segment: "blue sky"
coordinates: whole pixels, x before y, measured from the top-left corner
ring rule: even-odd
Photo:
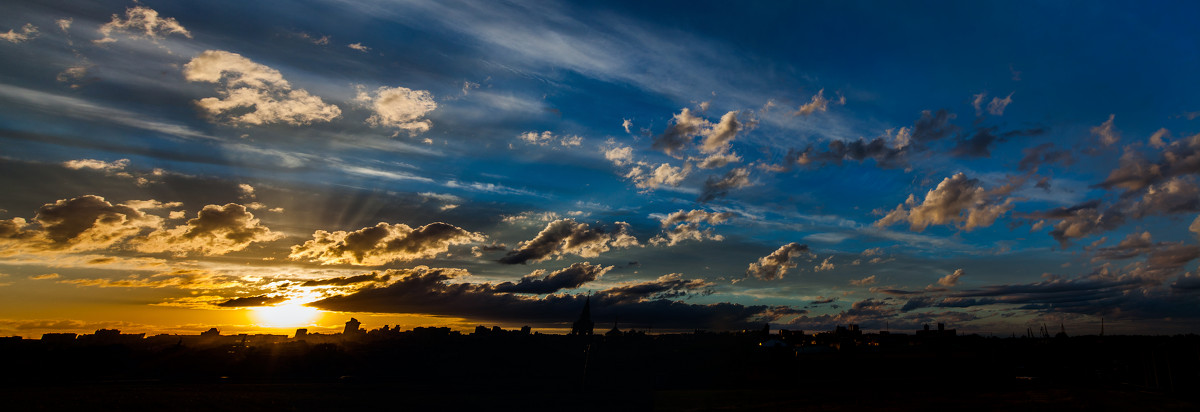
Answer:
[[[1110,330],[1131,333],[1196,332],[1199,189],[1196,185],[1199,105],[1194,4],[979,2],[616,3],[359,1],[176,3],[171,2],[16,3],[0,20],[0,163],[3,187],[0,268],[0,333],[19,334],[114,325],[149,331],[271,329],[243,315],[271,305],[320,309],[313,326],[333,327],[349,313],[373,320],[468,327],[481,323],[562,328],[590,293],[600,322],[619,317],[632,328],[735,328],[764,324],[818,331],[842,324],[905,329],[942,321],[967,331],[1007,335],[1041,323],[1062,323],[1088,334],[1104,319]]]

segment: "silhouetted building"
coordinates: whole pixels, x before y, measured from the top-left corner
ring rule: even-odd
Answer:
[[[299,339],[302,338],[306,337],[308,334],[308,330],[305,328],[300,328],[296,330],[295,334],[295,338]]]
[[[362,333],[363,331],[360,327],[361,323],[354,318],[351,318],[345,325],[343,332],[343,334],[348,335],[352,335]]]
[[[925,323],[923,330],[916,331],[916,337],[952,337],[956,336],[956,329],[946,329],[944,323],[937,323],[937,330],[931,330],[929,325]]]
[[[45,343],[51,343],[58,344],[71,343],[75,341],[77,334],[75,333],[46,333],[41,336],[41,341]]]
[[[201,333],[200,336],[211,337],[215,337],[220,336],[220,332],[217,328],[213,327],[206,331]]]
[[[585,304],[578,320],[574,322],[571,333],[573,335],[593,335],[594,323],[591,319],[590,310],[590,297],[585,300]]]

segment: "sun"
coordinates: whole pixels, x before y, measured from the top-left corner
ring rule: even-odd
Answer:
[[[292,303],[275,306],[267,306],[257,307],[252,310],[254,316],[261,326],[272,327],[290,327],[311,325],[320,314],[319,310],[315,308],[304,306],[298,303]]]

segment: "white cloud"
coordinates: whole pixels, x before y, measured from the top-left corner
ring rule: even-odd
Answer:
[[[0,33],[0,39],[8,41],[12,43],[21,43],[32,39],[38,37],[39,33],[37,27],[30,23],[26,23],[21,29],[21,32],[17,32],[11,29],[5,33]]]
[[[1091,133],[1099,139],[1100,143],[1105,146],[1109,146],[1117,142],[1120,138],[1120,134],[1114,128],[1114,124],[1115,114],[1111,114],[1107,121],[1098,126],[1091,128]]]
[[[279,123],[294,125],[304,125],[316,122],[327,122],[341,116],[341,111],[336,105],[328,104],[318,97],[310,95],[305,89],[293,89],[277,70],[254,62],[238,54],[220,50],[207,50],[194,58],[184,66],[183,73],[187,81],[196,82],[223,83],[217,92],[222,96],[203,98],[195,103],[213,119],[240,126]]]
[[[1003,99],[998,98],[994,98],[989,104],[987,108],[989,114],[996,116],[1001,116],[1006,108],[1012,101],[1012,97],[1013,93],[1011,93]]]
[[[411,136],[428,131],[432,125],[431,120],[421,118],[436,109],[437,105],[429,91],[419,90],[414,90],[403,87],[379,87],[372,96],[360,88],[356,100],[369,103],[374,114],[366,120],[371,126],[394,127],[407,131]]]
[[[352,43],[347,45],[347,47],[361,52],[367,52],[371,50],[371,48],[363,45],[364,44],[358,43]]]
[[[94,159],[79,159],[64,162],[63,166],[73,170],[88,169],[110,172],[122,170],[129,165],[130,159],[121,159],[111,162]]]
[[[160,37],[170,34],[178,34],[188,38],[192,38],[192,34],[173,18],[160,17],[157,11],[141,6],[136,6],[126,10],[124,19],[113,13],[111,21],[101,26],[98,31],[104,37],[94,41],[98,43],[109,43],[118,41],[111,35],[115,32],[123,32],[135,36],[143,36],[155,41]]]

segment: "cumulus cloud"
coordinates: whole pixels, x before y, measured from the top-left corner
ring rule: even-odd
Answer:
[[[729,144],[746,125],[738,119],[738,112],[732,111],[725,113],[718,123],[714,124],[703,118],[695,115],[687,108],[683,108],[679,113],[673,116],[672,123],[664,132],[656,138],[652,146],[655,150],[660,150],[669,155],[678,157],[679,152],[686,150],[696,136],[703,138],[699,146],[700,151],[707,153],[716,153],[728,150]]]
[[[749,176],[749,168],[736,168],[729,171],[724,176],[711,176],[707,179],[700,195],[698,201],[703,202],[707,202],[717,198],[725,196],[731,190],[752,186]]]
[[[364,44],[358,43],[352,43],[347,45],[347,47],[361,52],[367,52],[371,50],[371,48],[363,45]]]
[[[1107,121],[1098,126],[1091,128],[1091,132],[1093,136],[1097,137],[1100,143],[1105,146],[1110,146],[1120,140],[1120,133],[1115,130],[1114,125],[1115,114],[1111,114]]]
[[[824,259],[822,263],[813,267],[814,272],[818,272],[832,270],[836,268],[832,261],[833,256],[832,255]]]
[[[962,269],[956,269],[954,272],[938,279],[936,284],[947,287],[951,287],[956,286],[959,280],[966,272]]]
[[[143,239],[138,239],[134,244],[136,249],[143,252],[170,252],[180,255],[185,255],[190,252],[196,252],[208,255],[221,255],[245,249],[252,243],[271,241],[283,237],[281,233],[273,232],[250,213],[245,206],[233,202],[223,206],[215,205],[208,205],[198,212],[196,218],[190,219],[185,223],[170,229],[161,229],[151,233]]]
[[[1013,208],[1013,198],[1004,198],[1015,188],[1010,185],[991,190],[984,189],[977,179],[968,179],[964,173],[959,173],[944,179],[938,186],[927,193],[923,201],[918,202],[914,195],[910,195],[904,204],[898,206],[874,224],[878,227],[886,226],[902,222],[910,222],[910,230],[921,231],[930,225],[956,224],[960,229],[969,231],[975,228],[990,226],[999,217]]]
[[[1064,248],[1070,245],[1070,240],[1113,229],[1124,223],[1125,215],[1118,210],[1102,207],[1099,200],[1094,200],[1079,204],[1031,214],[1028,216],[1034,219],[1054,219],[1058,221],[1050,233]]]
[[[551,222],[531,240],[520,242],[514,250],[498,260],[502,264],[521,264],[529,262],[538,262],[568,254],[574,254],[582,257],[594,258],[614,247],[621,248],[639,246],[637,239],[630,235],[628,223],[616,221],[614,230],[606,230],[601,227],[592,227],[585,223],[578,223],[573,219],[567,218]]]
[[[351,276],[309,280],[302,283],[298,286],[307,287],[329,287],[346,286],[372,282],[387,282],[390,278],[390,274],[386,273],[372,272],[366,274]]]
[[[421,118],[436,109],[437,105],[429,91],[419,90],[414,90],[403,87],[380,87],[371,94],[360,86],[356,99],[361,102],[367,103],[374,113],[365,121],[370,125],[378,127],[392,127],[407,131],[411,136],[428,131],[432,126],[432,121]]]
[[[674,167],[667,163],[663,163],[649,171],[648,169],[652,166],[647,164],[640,164],[631,168],[625,177],[634,181],[636,187],[646,190],[652,190],[664,185],[671,186],[678,186],[690,174],[692,167],[689,162],[682,167]]]
[[[479,233],[470,232],[452,225],[440,222],[431,223],[415,229],[405,224],[390,224],[381,222],[374,226],[363,228],[352,232],[316,230],[313,235],[313,239],[291,247],[290,259],[317,262],[324,264],[345,264],[371,266],[383,265],[395,261],[409,261],[417,259],[432,258],[448,251],[450,246],[485,241],[485,236]]]
[[[629,119],[623,119],[622,126],[624,129],[626,133],[631,133],[632,121]]]
[[[615,146],[604,151],[605,158],[618,167],[633,163],[633,159],[632,148],[628,146]]]
[[[664,231],[648,241],[654,245],[663,245],[672,246],[687,240],[701,241],[708,240],[720,241],[724,239],[723,235],[715,234],[712,228],[700,229],[701,224],[714,225],[723,223],[734,216],[733,213],[723,212],[709,212],[699,209],[688,211],[680,210],[664,216],[660,221]]]
[[[269,306],[286,301],[288,297],[280,296],[258,295],[260,296],[255,296],[232,298],[215,304],[215,306],[227,308],[250,307]]]
[[[769,280],[780,279],[787,273],[788,269],[794,268],[798,265],[792,262],[792,258],[808,255],[812,255],[807,245],[792,242],[784,245],[770,254],[761,258],[756,262],[750,263],[746,273],[748,277],[753,277],[764,280]]]
[[[1200,190],[1191,176],[1177,177],[1147,187],[1141,199],[1131,205],[1128,209],[1128,214],[1136,218],[1140,218],[1155,214],[1167,214],[1188,213],[1200,211]]]
[[[4,33],[0,33],[0,40],[4,40],[13,43],[21,43],[32,39],[38,37],[39,33],[38,28],[29,22],[22,27],[20,33],[11,29]]]
[[[176,34],[192,39],[192,34],[173,18],[169,17],[160,17],[158,11],[142,6],[137,6],[127,9],[124,18],[116,14],[112,15],[111,21],[99,27],[98,31],[103,37],[94,42],[99,43],[109,43],[117,41],[112,35],[116,33],[125,33],[131,36],[141,36],[155,41],[165,35]]]
[[[1108,188],[1120,187],[1129,192],[1140,190],[1149,186],[1174,177],[1200,173],[1200,133],[1165,145],[1154,161],[1149,161],[1133,150],[1127,150],[1120,159],[1118,168],[1113,170],[1105,180],[1097,186]]]
[[[304,125],[316,122],[327,122],[341,116],[341,110],[336,105],[328,104],[318,97],[311,95],[304,89],[293,89],[277,70],[254,62],[238,54],[219,50],[207,50],[195,57],[184,66],[183,72],[186,80],[192,82],[220,83],[218,93],[221,97],[206,97],[195,102],[199,108],[214,120],[240,126],[280,123],[291,125]]]
[[[612,266],[593,265],[587,262],[581,262],[547,274],[545,270],[539,269],[525,276],[517,283],[505,282],[495,285],[495,291],[505,293],[542,294],[554,293],[560,290],[577,288],[602,276],[613,268]]]
[[[112,204],[100,196],[86,195],[70,199],[64,199],[46,204],[39,208],[32,224],[20,217],[0,221],[0,243],[8,252],[23,251],[35,252],[48,250],[83,251],[108,248],[121,241],[135,236],[144,230],[160,227],[162,218],[142,212],[161,203],[151,201],[128,204]]]

